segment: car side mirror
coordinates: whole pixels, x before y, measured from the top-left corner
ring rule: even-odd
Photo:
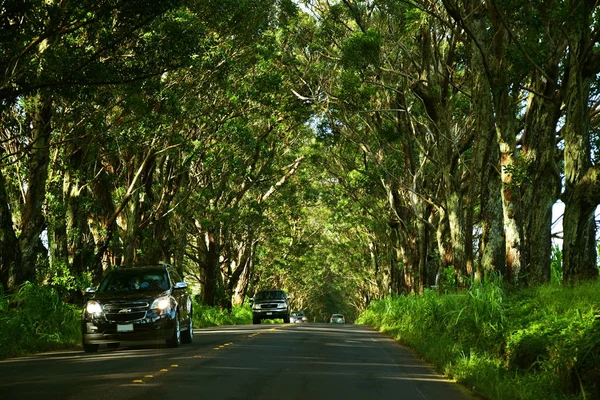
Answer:
[[[85,289],[85,293],[90,294],[96,293],[96,289],[91,287],[88,287]]]
[[[177,282],[174,286],[173,288],[176,289],[184,289],[188,287],[187,283],[185,282]]]

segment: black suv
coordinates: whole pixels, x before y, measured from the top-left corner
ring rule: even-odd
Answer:
[[[85,352],[96,352],[101,344],[106,344],[110,347],[118,347],[120,342],[141,341],[149,341],[167,344],[171,347],[177,347],[182,343],[191,343],[193,336],[192,305],[187,286],[181,277],[170,265],[160,265],[129,267],[120,267],[107,272],[97,289],[87,288],[86,293],[86,300],[82,314],[82,343]]]
[[[280,318],[284,320],[284,323],[290,323],[290,310],[289,301],[290,297],[282,290],[260,290],[254,297],[250,299],[252,302],[253,324],[260,324],[262,319],[271,319]]]

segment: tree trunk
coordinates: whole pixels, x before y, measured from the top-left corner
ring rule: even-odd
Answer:
[[[36,276],[36,264],[38,256],[46,251],[41,242],[40,236],[46,227],[45,218],[42,209],[45,201],[46,185],[50,155],[49,146],[51,130],[52,99],[39,94],[36,102],[35,115],[33,119],[33,139],[30,151],[31,155],[29,163],[29,178],[27,184],[27,192],[23,212],[21,231],[19,238],[19,246],[21,253],[21,264],[16,274],[15,284],[19,285],[25,281],[34,281]]]
[[[472,174],[469,190],[472,199],[478,199],[480,212],[478,218],[481,231],[479,242],[477,269],[475,273],[475,279],[479,280],[495,270],[504,273],[506,261],[500,178],[498,173],[499,157],[499,148],[494,128],[492,98],[483,58],[477,46],[473,42],[472,47],[473,84],[472,102],[474,121],[476,133],[474,137],[472,168]],[[486,25],[483,19],[473,21],[471,29],[476,37],[483,37],[486,29]]]
[[[20,252],[16,235],[13,228],[12,215],[9,205],[9,199],[6,190],[6,183],[0,167],[0,283],[5,289],[16,290],[18,287],[16,283],[16,271],[17,267],[20,263]]]
[[[590,153],[590,136],[591,128],[588,101],[594,76],[598,71],[590,70],[592,52],[594,42],[590,32],[590,17],[595,6],[595,1],[586,0],[579,3],[577,8],[573,10],[569,25],[569,51],[566,77],[565,100],[566,122],[564,128],[565,147],[564,151],[565,173],[565,190],[563,198],[565,209],[563,221],[563,277],[566,282],[597,277],[594,212],[598,202],[597,189],[599,176],[596,170],[591,168]]]
[[[526,117],[526,124],[523,139],[523,151],[528,171],[529,183],[525,188],[524,208],[528,210],[525,223],[524,250],[527,254],[526,258],[529,262],[525,275],[529,284],[541,284],[550,282],[550,266],[552,246],[551,238],[552,220],[552,206],[556,201],[560,192],[560,174],[555,161],[557,124],[560,116],[560,102],[557,95],[558,91],[558,60],[548,68],[551,75],[544,77],[538,75],[534,82],[535,92],[542,95],[532,95]]]
[[[68,266],[67,234],[67,226],[65,216],[65,204],[67,200],[62,186],[52,185],[49,189],[55,197],[57,201],[53,204],[49,204],[47,213],[48,227],[48,249],[50,265],[55,271],[59,268],[63,268]],[[66,176],[67,171],[64,172]]]
[[[126,224],[123,234],[123,264],[126,266],[130,266],[135,265],[138,261],[138,249],[144,251],[145,249],[140,248],[138,227],[140,223],[140,211],[139,192],[135,192],[130,200],[124,211]]]
[[[208,306],[218,306],[220,299],[220,292],[222,289],[222,280],[220,275],[219,254],[219,247],[216,234],[213,232],[208,231],[204,233],[205,248],[206,252],[201,259],[203,258],[205,262],[203,266],[204,287],[202,300],[204,304]]]
[[[238,306],[242,305],[249,285],[252,274],[254,254],[257,244],[256,240],[251,243],[247,243],[243,246],[244,250],[240,256],[238,257],[237,266],[233,271],[229,284],[231,294],[231,299],[232,305]]]
[[[390,244],[389,246],[390,250],[390,286],[392,294],[403,294],[405,292],[402,280],[403,271],[401,267],[402,261],[400,249],[400,235],[398,231],[400,224],[398,220],[392,219],[389,224],[390,226],[390,236],[389,240]]]

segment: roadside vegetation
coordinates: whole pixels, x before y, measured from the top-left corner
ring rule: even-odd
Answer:
[[[570,287],[550,284],[528,289],[512,290],[503,286],[501,279],[489,278],[482,282],[474,283],[468,291],[442,294],[439,290],[426,290],[423,295],[396,296],[373,302],[359,317],[358,323],[370,325],[411,347],[445,374],[472,388],[475,393],[489,399],[600,399],[600,284],[596,282]]]

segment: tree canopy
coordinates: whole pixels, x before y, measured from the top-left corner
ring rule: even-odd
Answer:
[[[493,273],[514,285],[538,285],[551,280],[553,205],[560,200],[565,204],[562,239],[562,280],[569,283],[598,278],[595,211],[600,202],[598,130],[600,54],[599,13],[595,1],[512,1],[285,0],[21,1],[0,0],[0,267],[0,285],[12,291],[28,280],[59,286],[75,300],[85,285],[97,283],[105,269],[118,265],[169,262],[186,274],[204,303],[230,308],[261,288],[280,287],[292,294],[294,306],[321,320],[336,311],[352,316],[375,299],[397,294],[420,293],[430,287],[462,286]]]

